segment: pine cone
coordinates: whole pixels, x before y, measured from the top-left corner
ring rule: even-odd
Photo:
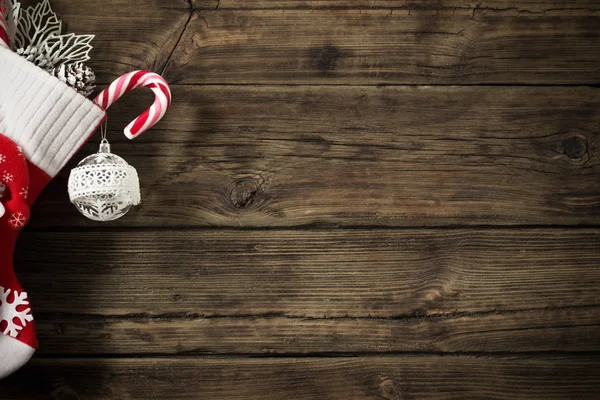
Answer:
[[[49,72],[63,82],[72,87],[81,94],[87,97],[94,91],[96,78],[94,72],[87,66],[84,63],[79,62],[64,64],[54,68]]]
[[[17,54],[23,57],[28,61],[43,69],[48,70],[52,69],[54,66],[50,60],[44,52],[43,49],[35,46],[29,46],[26,48],[20,48],[16,50]]]

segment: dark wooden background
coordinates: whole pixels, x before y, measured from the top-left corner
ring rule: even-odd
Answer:
[[[600,391],[600,1],[450,0],[272,0],[51,0],[70,31],[96,34],[93,65],[103,86],[125,72],[143,68],[161,72],[172,85],[175,104],[163,122],[135,142],[128,142],[119,131],[153,99],[142,90],[120,101],[109,113],[113,150],[139,168],[144,203],[120,221],[102,225],[87,221],[67,202],[66,182],[70,165],[44,193],[18,246],[17,268],[35,306],[41,347],[33,363],[0,385],[0,398],[18,399],[500,399],[599,399]],[[75,157],[74,163],[97,148],[97,137]]]

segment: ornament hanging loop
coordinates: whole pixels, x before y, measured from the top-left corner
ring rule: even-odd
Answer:
[[[108,118],[105,118],[105,119],[100,128],[101,137],[102,141],[106,141],[107,139],[107,130]]]
[[[110,144],[107,139],[107,120],[106,118],[104,122],[101,126],[101,141],[99,147],[98,153],[111,153],[110,146]]]
[[[106,154],[111,153],[109,141],[105,139],[102,139],[100,143],[99,149],[98,153],[101,153]]]

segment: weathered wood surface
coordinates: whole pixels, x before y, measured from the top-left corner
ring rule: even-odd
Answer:
[[[476,1],[454,0],[421,0],[417,2],[409,0],[191,0],[196,9],[220,10],[233,9],[326,9],[330,8],[371,9],[386,9],[401,12],[405,10],[414,13],[428,13],[432,15],[447,14],[455,15],[462,14],[473,16],[482,14],[499,15],[562,15],[571,16],[581,14],[596,14],[600,9],[596,0],[549,1],[539,0],[494,0]]]
[[[159,317],[171,314],[197,316],[243,316],[332,317],[391,317],[426,316],[568,307],[597,306],[600,293],[600,252],[598,230],[452,230],[251,231],[219,230],[189,231],[123,231],[28,233],[21,240],[15,265],[38,313],[62,313],[116,315],[140,314]]]
[[[342,353],[351,354],[401,352],[503,353],[508,352],[572,352],[597,351],[600,347],[600,306],[588,307],[475,314],[437,317],[379,318],[334,318],[330,319],[271,317],[230,317],[208,318],[189,316],[178,316],[151,318],[141,315],[118,318],[101,316],[36,314],[36,321],[40,342],[40,354],[48,355],[115,354],[183,354],[188,355],[211,354],[286,354],[305,355]]]
[[[119,131],[110,133],[113,149],[138,168],[142,184],[143,204],[114,225],[146,227],[219,226],[247,227],[325,224],[329,226],[523,225],[540,224],[571,225],[600,223],[599,159],[597,150],[600,121],[600,90],[595,88],[503,87],[258,87],[218,86],[214,87],[176,86],[174,90],[175,104],[163,123],[134,142],[127,141]],[[69,171],[67,167],[36,206],[31,227],[99,225],[84,219],[68,202],[66,186]],[[132,96],[115,106],[109,125],[113,129],[123,128],[150,100],[149,96]],[[97,142],[84,148],[72,165],[97,148]]]
[[[186,0],[112,0],[108,1],[88,0],[51,0],[52,7],[65,23],[65,30],[80,34],[96,34],[93,44],[94,48],[91,54],[92,58],[89,64],[97,74],[99,85],[103,86],[124,73],[140,69],[150,69],[158,72],[162,71],[183,30],[190,15],[190,3]],[[23,0],[24,5],[34,5],[41,0]]]
[[[599,63],[600,34],[596,28],[600,17],[600,7],[592,1],[563,2],[489,1],[485,2],[431,1],[420,3],[401,1],[279,1],[199,0],[192,4],[185,0],[119,0],[110,2],[55,0],[52,5],[72,32],[96,34],[91,65],[97,73],[102,86],[123,73],[138,69],[165,70],[169,81],[181,83],[231,83],[406,84],[467,84],[481,83],[596,84],[600,82]]]
[[[304,399],[389,399],[393,400],[408,399],[596,399],[600,386],[598,378],[600,359],[596,357],[574,358],[501,358],[441,356],[388,356],[384,357],[338,358],[246,359],[235,358],[115,359],[73,359],[39,360],[0,385],[3,395],[28,393],[29,399],[179,399],[253,399],[257,400]]]
[[[600,43],[599,16],[539,16],[505,17],[462,15],[415,15],[387,10],[277,10],[233,10],[203,11],[194,14],[166,70],[166,76],[172,83],[191,84],[408,84],[488,84],[492,83],[527,84],[596,84],[600,82]]]
[[[65,170],[40,199],[17,250],[17,272],[32,299],[42,348],[34,362],[0,385],[0,399],[448,399],[596,399],[600,390],[600,235],[599,88],[587,86],[600,84],[600,5],[597,1],[321,0],[115,0],[51,0],[69,31],[97,34],[92,62],[101,86],[134,69],[162,70],[173,85],[175,104],[162,124],[133,143],[116,133],[151,102],[151,95],[137,90],[109,110],[113,150],[137,167],[142,180],[143,203],[123,220],[101,226],[84,220],[67,201]],[[97,149],[91,143],[70,164]]]

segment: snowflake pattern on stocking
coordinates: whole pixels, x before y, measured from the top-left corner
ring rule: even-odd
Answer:
[[[30,322],[33,321],[33,317],[31,313],[31,309],[27,308],[21,311],[17,311],[19,307],[29,305],[26,292],[13,291],[13,301],[9,303],[8,298],[11,292],[11,289],[5,289],[0,286],[0,323],[5,322],[8,324],[2,333],[5,335],[16,338],[21,330]],[[16,318],[20,321],[20,325],[14,322]]]
[[[15,212],[17,213],[12,213],[8,221],[9,224],[12,228],[17,229],[21,229],[26,225],[27,221],[27,217],[20,212]]]
[[[8,183],[13,181],[14,176],[10,173],[5,171],[2,176],[3,181]]]
[[[0,164],[5,162],[6,160],[6,156],[4,154],[0,154]]]

